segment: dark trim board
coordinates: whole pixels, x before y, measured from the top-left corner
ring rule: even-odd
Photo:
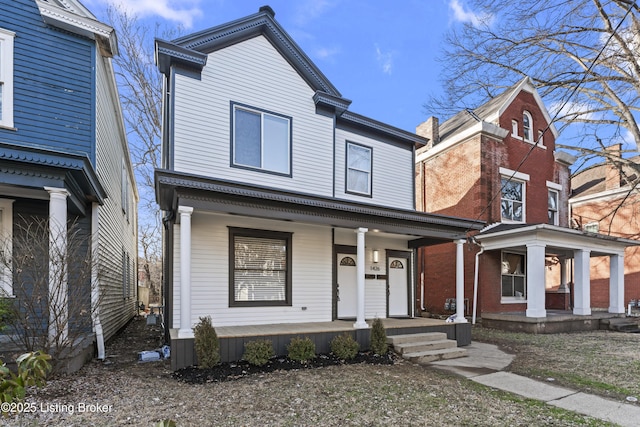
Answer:
[[[326,353],[330,352],[329,342],[336,336],[348,332],[360,345],[361,350],[368,350],[370,346],[370,339],[371,329],[355,329],[347,331],[337,328],[333,330],[329,327],[326,331],[310,333],[289,333],[243,336],[235,336],[219,337],[221,362],[228,362],[241,360],[243,356],[245,343],[259,339],[272,341],[276,355],[287,355],[286,347],[293,337],[309,337],[314,341],[317,353]],[[452,323],[442,325],[395,327],[385,329],[388,336],[406,334],[430,332],[443,332],[447,334],[447,338],[457,341],[458,346],[465,346],[471,344],[471,323]],[[171,370],[176,370],[191,366],[197,363],[194,346],[194,339],[177,339],[177,329],[172,329],[170,333],[171,337]]]

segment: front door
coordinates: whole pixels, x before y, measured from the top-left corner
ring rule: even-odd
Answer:
[[[388,282],[389,290],[388,303],[389,317],[405,317],[409,316],[409,258],[390,256],[388,259]]]
[[[355,318],[357,314],[356,279],[357,279],[356,256],[352,254],[339,254],[337,256],[337,315],[338,319]]]

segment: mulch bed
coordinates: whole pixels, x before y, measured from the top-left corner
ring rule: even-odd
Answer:
[[[359,352],[353,360],[342,360],[331,354],[321,354],[306,363],[292,360],[286,357],[273,357],[263,366],[252,365],[245,361],[222,363],[211,369],[200,369],[196,367],[187,367],[172,373],[174,379],[191,384],[200,384],[235,380],[249,376],[277,371],[284,371],[319,368],[331,366],[350,364],[393,365],[396,359],[395,355],[390,352],[386,355],[382,356],[369,352]]]

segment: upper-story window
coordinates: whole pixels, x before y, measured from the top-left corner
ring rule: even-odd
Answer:
[[[283,175],[291,176],[291,118],[281,115],[238,104],[232,104],[232,166],[253,169]]]
[[[372,148],[349,142],[347,143],[346,164],[346,192],[371,196],[372,192]]]
[[[550,189],[548,191],[548,224],[553,225],[558,225],[559,221],[558,220],[558,191]]]
[[[531,116],[529,112],[525,111],[523,113],[523,139],[526,141],[530,142],[534,142],[533,139],[533,121]]]
[[[518,121],[516,120],[512,120],[512,136],[517,137],[518,137]]]
[[[528,174],[500,167],[499,171],[501,175],[501,217],[503,221],[525,222],[526,203],[526,182],[530,180],[530,176]]]
[[[15,33],[0,28],[0,127],[6,127],[13,128],[13,64],[13,48]]]

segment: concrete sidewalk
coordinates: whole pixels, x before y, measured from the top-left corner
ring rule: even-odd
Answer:
[[[640,406],[622,401],[616,401],[553,385],[547,382],[538,381],[511,373],[501,371],[510,365],[515,357],[500,350],[496,345],[474,342],[465,348],[468,353],[468,357],[440,361],[431,363],[434,368],[449,371],[490,387],[513,393],[528,398],[542,401],[548,404],[578,413],[624,426],[634,427],[640,424]]]

